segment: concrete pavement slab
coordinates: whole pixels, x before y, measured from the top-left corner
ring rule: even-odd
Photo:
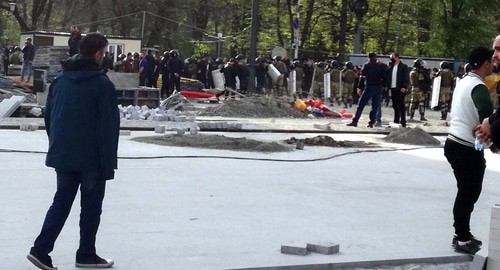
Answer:
[[[115,269],[230,269],[278,266],[315,265],[364,261],[456,256],[450,245],[453,234],[452,213],[456,182],[440,147],[406,150],[408,146],[384,144],[394,151],[366,152],[343,148],[307,147],[303,150],[283,153],[256,153],[160,146],[144,144],[129,140],[135,136],[156,135],[151,132],[132,132],[130,136],[120,138],[119,154],[121,158],[115,180],[109,181],[98,239],[98,254],[116,260]],[[2,269],[34,269],[25,257],[41,226],[55,189],[55,172],[44,166],[45,155],[35,152],[47,150],[46,131],[23,132],[15,130],[0,130],[0,149],[31,151],[21,153],[0,151],[0,244]],[[488,245],[490,209],[499,199],[500,156],[486,153],[488,165],[481,197],[476,205],[471,224],[475,236],[484,241],[484,250]],[[78,199],[52,254],[54,262],[60,269],[74,269],[74,257],[78,244],[78,228],[79,206]],[[332,257],[314,253],[307,256],[288,256],[280,253],[280,245],[290,241],[301,243],[334,242],[342,246],[341,252]],[[292,134],[244,134],[249,138],[273,140],[290,138]],[[337,141],[343,138],[379,141],[381,136],[342,134],[333,136]],[[290,160],[315,159],[332,156],[336,158],[312,162],[258,161],[267,158]],[[247,157],[255,160],[218,159],[213,156]],[[200,158],[184,158],[189,155]]]

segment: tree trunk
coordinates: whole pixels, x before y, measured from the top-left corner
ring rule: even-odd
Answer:
[[[315,0],[310,0],[307,5],[306,16],[304,23],[300,23],[303,27],[303,29],[301,35],[301,41],[303,48],[310,36],[312,18],[314,11]]]
[[[283,34],[281,30],[280,13],[281,2],[280,0],[276,0],[276,27],[278,39],[278,43],[283,47],[284,47],[284,43]]]
[[[342,0],[341,7],[339,29],[339,53],[346,53],[346,47],[347,41],[346,37],[347,33],[347,18],[348,10],[349,0]]]
[[[389,37],[390,25],[390,23],[393,13],[394,0],[391,0],[388,7],[384,24],[384,29],[383,38],[382,36],[380,47],[382,54],[387,54],[387,45]]]

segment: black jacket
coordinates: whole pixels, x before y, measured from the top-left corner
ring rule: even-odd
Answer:
[[[363,67],[360,73],[360,77],[359,88],[363,88],[366,86],[386,86],[386,70],[382,64],[375,62],[377,61],[373,59],[366,63]]]
[[[396,87],[398,89],[404,88],[408,88],[409,82],[409,77],[408,66],[400,62],[397,68],[397,72]],[[386,78],[387,78],[386,82],[386,86],[390,89],[391,88],[393,71],[394,66],[392,66],[387,69],[387,74]]]
[[[68,171],[87,172],[92,171],[101,172],[105,179],[114,179],[114,171],[117,167],[117,155],[120,119],[117,104],[117,96],[115,87],[93,59],[82,57],[76,55],[63,63],[64,71],[58,75],[51,85],[47,100],[45,118],[45,125],[49,140],[49,148],[46,159],[46,165],[62,171]]]

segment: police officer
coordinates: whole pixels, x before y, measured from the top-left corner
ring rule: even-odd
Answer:
[[[372,129],[376,121],[378,111],[381,104],[381,98],[382,88],[385,84],[386,78],[386,71],[383,65],[377,62],[377,55],[373,52],[368,54],[369,62],[366,63],[361,70],[357,92],[361,97],[354,117],[351,123],[346,125],[356,127],[361,116],[363,110],[369,100],[372,102],[372,108],[370,112],[370,120],[367,126]]]
[[[344,103],[344,108],[352,107],[352,93],[355,81],[356,81],[357,74],[354,70],[354,65],[350,62],[346,62],[345,64],[346,68],[342,71],[342,80],[343,86],[342,99]]]
[[[337,102],[340,107],[342,96],[340,96],[340,82],[341,74],[339,62],[336,60],[332,60],[330,64],[331,88],[331,92],[332,102],[334,98]]]
[[[276,66],[276,68],[281,74],[278,78],[276,82],[275,87],[276,94],[280,96],[283,95],[283,90],[285,86],[284,82],[285,80],[285,75],[287,71],[286,64],[281,60],[283,60],[281,56],[278,55],[273,58]]]
[[[169,73],[168,62],[170,58],[169,51],[164,51],[160,63],[160,69],[162,77],[162,82],[161,93],[163,98],[168,98],[167,94],[169,93],[170,82],[169,77]]]
[[[441,120],[446,120],[449,109],[451,105],[451,100],[452,86],[454,77],[452,71],[450,70],[451,66],[447,61],[443,61],[440,65],[441,69],[438,74],[438,76],[441,76],[440,94],[439,97],[441,113]]]
[[[430,85],[430,76],[424,66],[424,61],[421,59],[415,59],[413,66],[414,69],[410,72],[410,81],[412,85],[410,107],[410,120],[413,120],[416,109],[418,108],[420,115],[420,121],[428,121],[425,117],[425,104],[426,96],[429,91]]]
[[[315,76],[314,77],[313,96],[319,98],[323,97],[324,91],[323,93],[324,85],[324,76],[327,72],[326,68],[327,66],[325,62],[320,62],[316,64]],[[327,98],[329,97],[325,97],[323,98]]]
[[[169,91],[166,96],[170,96],[174,91],[174,88],[178,91],[180,92],[180,82],[181,74],[183,70],[183,62],[180,58],[179,54],[176,50],[172,50],[169,52],[170,58],[168,62],[168,69],[170,74],[169,78],[170,86]]]

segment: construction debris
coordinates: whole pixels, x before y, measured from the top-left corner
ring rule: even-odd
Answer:
[[[0,118],[10,117],[17,109],[26,99],[24,96],[11,96],[10,98],[2,100],[0,103]]]
[[[361,141],[337,141],[333,139],[333,138],[329,136],[320,135],[315,137],[302,139],[298,139],[293,137],[284,141],[288,144],[297,144],[297,149],[303,148],[303,145],[316,146],[338,147],[359,148],[372,148],[377,146],[373,143],[369,143]]]
[[[134,138],[135,141],[160,145],[164,145],[182,147],[188,147],[237,151],[258,152],[285,152],[292,151],[291,148],[276,142],[263,142],[243,137],[239,138],[228,137],[220,135],[204,135],[199,133],[192,135],[185,135],[171,134],[160,136]]]
[[[223,104],[213,107],[208,108],[199,115],[210,116],[235,117],[271,118],[304,118],[308,116],[304,113],[299,111],[290,103],[288,97],[270,97],[255,95],[237,100],[235,99],[228,99],[223,102]]]
[[[384,138],[385,141],[392,143],[406,144],[417,145],[425,145],[423,146],[429,145],[436,146],[441,144],[441,142],[426,132],[422,129],[418,127],[414,128],[415,129],[405,128],[399,129],[392,131],[389,135]]]

